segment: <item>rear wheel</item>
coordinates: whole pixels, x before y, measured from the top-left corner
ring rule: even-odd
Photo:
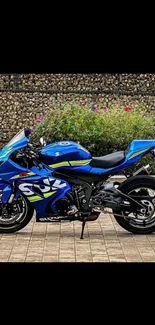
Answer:
[[[127,211],[125,212],[113,210],[113,213],[116,220],[120,226],[126,230],[135,234],[147,234],[151,233],[155,231],[155,181],[153,177],[145,176],[142,177],[134,177],[131,181],[122,183],[119,188],[123,193],[130,195],[146,196],[149,197],[149,200],[145,199],[144,201],[143,199],[138,202],[140,202],[145,206],[146,206],[148,211],[145,215],[139,210],[140,211],[135,211],[135,213],[131,213]],[[122,217],[115,215],[117,214],[122,214]]]
[[[15,198],[11,205],[2,206],[2,204],[0,204],[0,233],[12,233],[17,231],[21,229],[27,225],[31,219],[33,215],[34,210],[30,202],[24,196],[20,195],[16,200]]]

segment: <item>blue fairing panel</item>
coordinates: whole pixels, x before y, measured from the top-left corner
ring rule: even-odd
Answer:
[[[48,145],[42,148],[42,149],[39,154],[42,161],[48,165],[57,163],[65,161],[78,161],[91,159],[91,155],[88,151],[88,150],[83,147],[79,144],[72,141],[60,141]]]
[[[17,194],[16,197],[20,196],[21,191],[27,198],[31,203],[33,207],[36,211],[36,217],[39,218],[47,216],[50,212],[57,214],[58,214],[54,206],[56,202],[65,196],[67,192],[71,191],[71,185],[67,182],[57,178],[50,176],[49,178],[48,174],[46,177],[40,177],[38,180],[38,176],[31,177],[27,177],[24,179],[17,179],[17,181],[16,185],[19,189]]]
[[[127,151],[128,153],[132,153],[135,152],[135,153],[140,150],[150,150],[150,149],[155,147],[155,140],[134,140],[130,142],[128,146]]]

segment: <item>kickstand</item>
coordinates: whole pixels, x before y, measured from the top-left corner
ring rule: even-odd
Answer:
[[[86,222],[85,218],[82,223],[82,230],[80,239],[83,239],[84,230]]]

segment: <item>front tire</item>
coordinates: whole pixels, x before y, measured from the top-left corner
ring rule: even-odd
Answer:
[[[128,214],[128,216],[121,217],[114,214],[121,214],[121,210],[119,211],[113,210],[113,213],[116,220],[119,225],[126,230],[133,233],[134,234],[149,234],[155,231],[155,201],[153,201],[155,197],[155,180],[153,177],[149,176],[136,176],[129,179],[121,184],[118,189],[124,193],[130,195],[133,191],[138,193],[139,189],[147,191],[152,198],[151,204],[150,202],[146,200],[145,204],[149,205],[150,203],[150,218],[145,219],[141,216],[133,218],[130,219],[130,214]]]
[[[34,210],[31,203],[29,202],[25,196],[21,195],[18,198],[13,201],[12,206],[12,211],[8,213],[8,210],[4,206],[3,208],[1,204],[0,210],[1,208],[0,215],[0,233],[13,233],[20,230],[26,226],[30,221],[32,218]]]

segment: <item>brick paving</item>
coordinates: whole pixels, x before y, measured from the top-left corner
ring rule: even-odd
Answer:
[[[0,262],[155,262],[155,233],[148,235],[134,235],[126,231],[119,226],[112,215],[107,214],[103,214],[95,221],[86,223],[84,240],[80,240],[81,226],[81,222],[74,222],[57,224],[45,223],[36,223],[32,221],[24,228],[19,232],[12,234],[0,234]]]

